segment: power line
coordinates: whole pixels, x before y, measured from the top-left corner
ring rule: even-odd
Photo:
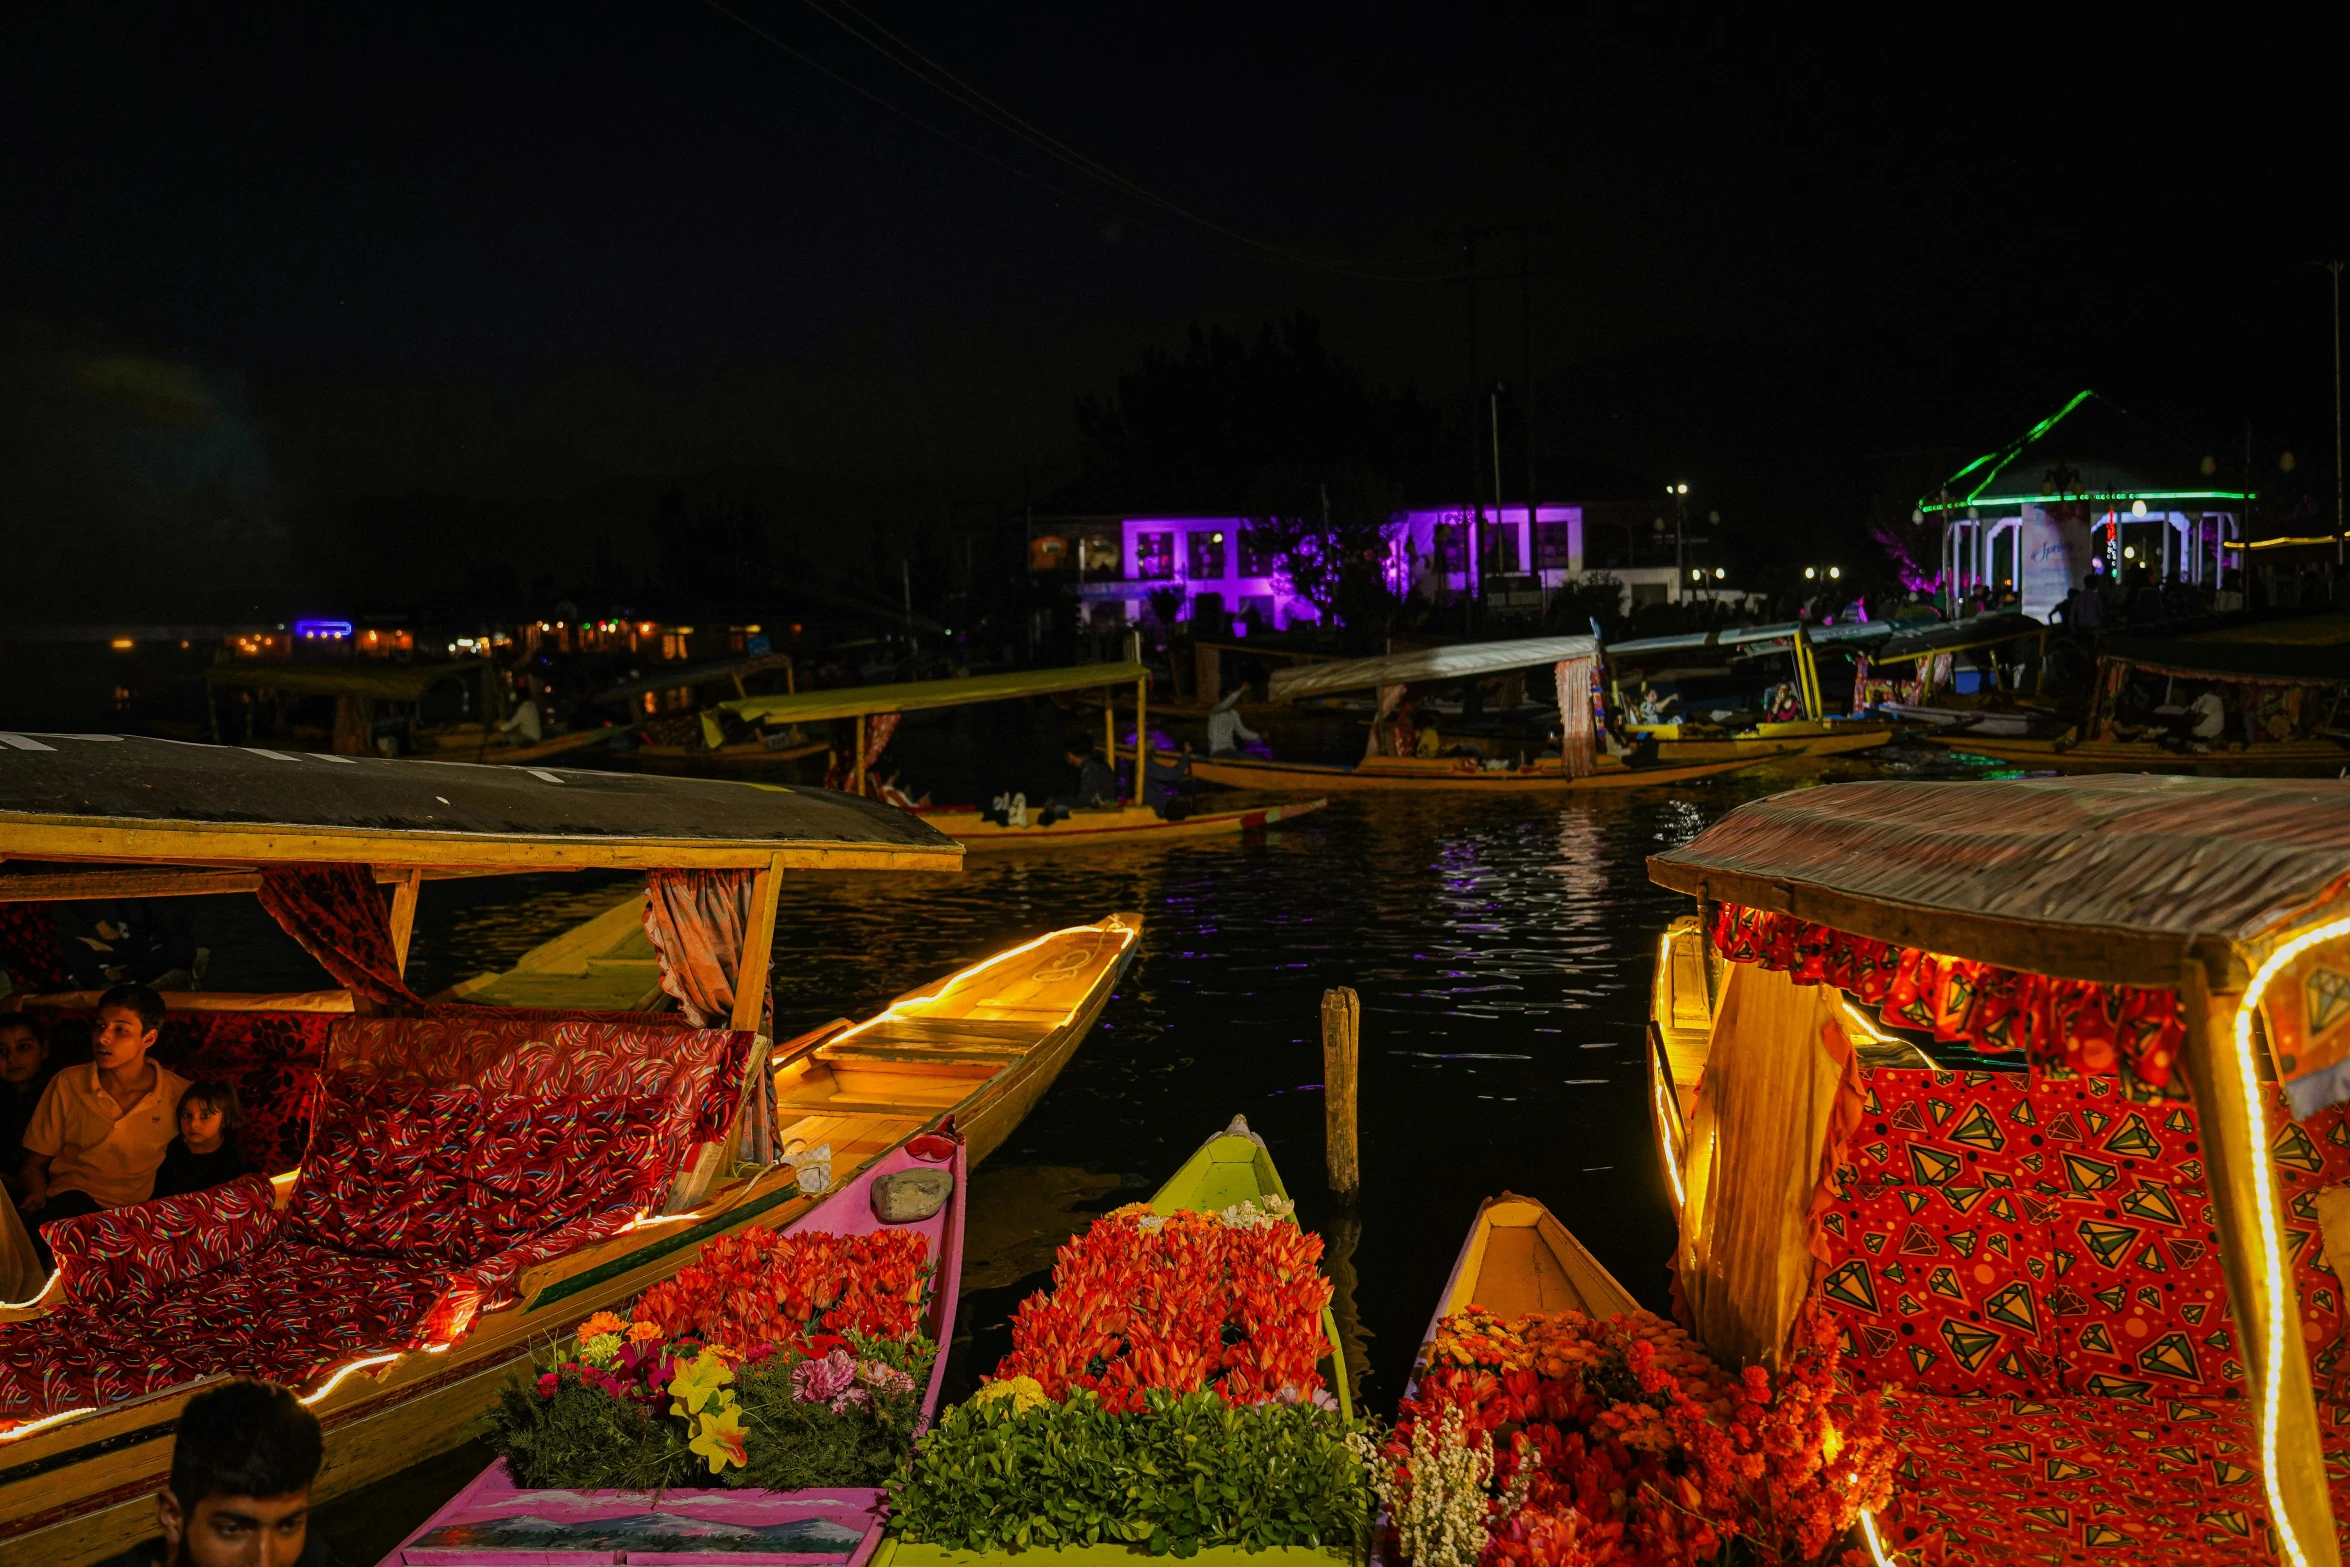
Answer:
[[[850,5],[859,20],[919,62],[920,69],[854,26],[809,0],[811,8],[919,81],[1096,182],[1155,207],[1225,243],[1215,243],[1199,234],[1179,233],[1082,196],[944,130],[800,50],[716,0],[704,0],[710,8],[770,45],[843,87],[951,145],[1066,200],[1168,239],[1189,239],[1219,253],[1260,261],[1268,259],[1374,281],[1414,283],[1445,279],[1383,272],[1314,257],[1226,228],[1163,197],[1062,143],[965,83]]]

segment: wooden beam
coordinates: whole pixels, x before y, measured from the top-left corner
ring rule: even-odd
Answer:
[[[1149,678],[1147,673],[1136,680],[1137,716],[1137,732],[1135,752],[1136,767],[1133,800],[1138,804],[1147,803],[1147,774],[1149,759],[1149,748],[1147,722],[1147,701]],[[1140,665],[1143,653],[1141,632],[1132,632],[1131,661]]]
[[[865,765],[867,717],[860,712],[855,718],[853,774],[852,792],[861,796],[865,793],[866,763]]]
[[[2184,1061],[2198,1111],[2219,1246],[2252,1411],[2249,1466],[2263,1482],[2301,1548],[2280,1556],[2315,1567],[2339,1567],[2340,1556],[2302,1332],[2303,1312],[2297,1295],[2273,1171],[2265,1101],[2271,1091],[2258,1080],[2257,1063],[2243,1058],[2258,1042],[2238,1046],[2233,1023],[2243,996],[2210,994],[2202,963],[2182,964],[2177,980],[2187,1027]],[[2274,1430],[2274,1468],[2263,1461],[2264,1430]]]
[[[848,844],[795,840],[755,842],[652,838],[545,838],[362,828],[302,829],[251,823],[142,823],[110,818],[16,818],[0,823],[0,856],[42,859],[96,857],[147,864],[192,861],[230,861],[258,865],[317,862],[394,864],[448,870],[532,872],[569,869],[758,868],[777,862],[787,868],[883,870],[959,870],[962,846]]]
[[[783,861],[779,855],[752,878],[750,920],[740,952],[731,1027],[739,1031],[760,1031],[765,1009]]]
[[[389,914],[390,934],[397,968],[403,973],[409,951],[423,873],[420,868],[408,868],[392,882],[393,894]]]
[[[262,873],[255,867],[129,865],[92,861],[87,869],[59,869],[0,875],[0,902],[37,902],[203,895],[257,891]],[[373,867],[378,884],[396,886],[405,878],[441,880],[514,873],[524,868],[504,866],[432,869],[379,865]],[[38,863],[61,866],[72,862],[45,860]]]

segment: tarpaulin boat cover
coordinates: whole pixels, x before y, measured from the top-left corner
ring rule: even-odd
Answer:
[[[1606,650],[1610,656],[1720,648],[1738,648],[1760,643],[1785,643],[1800,629],[1816,647],[1882,642],[1896,634],[1891,621],[1861,621],[1830,625],[1811,625],[1795,622],[1749,627],[1718,628],[1704,632],[1635,639],[1608,644]]]
[[[1398,684],[1457,680],[1556,663],[1562,660],[1595,657],[1600,648],[1596,639],[1587,635],[1451,645],[1369,658],[1300,666],[1274,671],[1270,678],[1270,699],[1283,701]]]
[[[815,789],[588,771],[339,756],[120,736],[0,732],[0,831],[11,822],[239,823],[317,829],[414,830],[507,838],[819,844],[953,850],[955,841],[907,813],[851,796]]]
[[[1948,652],[1952,653],[1994,646],[2023,637],[2038,637],[2049,629],[2043,622],[2018,613],[1997,613],[1934,624],[1895,635],[1872,655],[1872,662],[1881,665]]]
[[[2274,780],[2115,775],[1966,782],[1882,781],[1815,787],[1744,805],[1683,847],[1651,860],[1654,879],[1692,893],[1708,871],[1818,889],[1873,902],[2050,927],[2108,928],[2180,938],[2249,939],[2319,900],[2350,868],[2350,780]]]
[[[385,700],[416,701],[434,686],[449,680],[477,681],[489,665],[486,659],[468,659],[439,663],[401,664],[368,660],[322,665],[236,660],[223,661],[207,667],[204,678],[210,685]]]
[[[1146,665],[1123,662],[1043,670],[1015,671],[964,678],[851,687],[734,699],[718,705],[751,721],[791,724],[882,713],[924,710],[1130,684],[1149,675]]]

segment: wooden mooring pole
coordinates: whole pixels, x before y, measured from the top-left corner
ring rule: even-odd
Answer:
[[[1354,989],[1341,987],[1325,991],[1321,1011],[1328,1185],[1334,1193],[1350,1199],[1359,1188],[1358,1124],[1357,1115],[1360,1042],[1360,1001]]]

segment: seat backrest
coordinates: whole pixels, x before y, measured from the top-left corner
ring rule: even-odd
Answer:
[[[236,1091],[247,1123],[240,1143],[248,1158],[263,1172],[282,1172],[297,1163],[309,1138],[311,1109],[335,1014],[272,1010],[172,1010],[163,1019],[154,1053],[155,1060],[192,1082],[209,1078],[228,1082]],[[89,1060],[94,1009],[34,1007],[27,1010],[41,1022],[51,1043],[51,1063],[59,1065]]]
[[[1847,1147],[1822,1237],[1828,1256],[1819,1299],[1844,1330],[1850,1368],[1860,1380],[1952,1394],[2101,1395],[2129,1398],[2225,1396],[2243,1386],[2243,1360],[2229,1312],[2196,1116],[2184,1102],[2141,1104],[2120,1099],[2114,1078],[1864,1068],[1864,1120]],[[2281,1181],[2313,1375],[2322,1390],[2346,1373],[2341,1288],[2322,1256],[2313,1194],[2350,1173],[2350,1140],[2338,1108],[2306,1126],[2284,1120],[2281,1103],[2272,1108],[2274,1166]]]

